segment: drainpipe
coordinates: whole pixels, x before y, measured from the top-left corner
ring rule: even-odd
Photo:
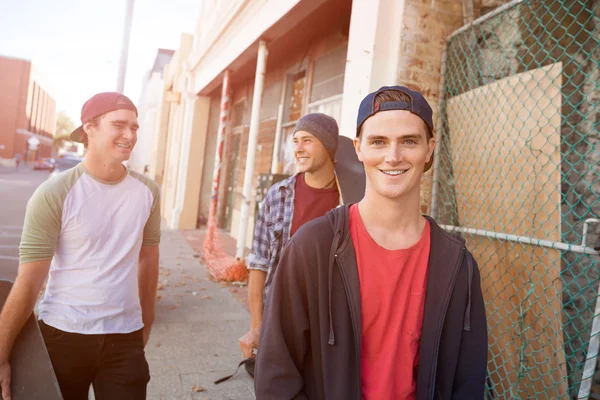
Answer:
[[[279,173],[279,156],[281,148],[282,125],[283,115],[283,104],[279,103],[278,113],[276,127],[276,132],[274,141],[274,145],[272,158],[271,173],[275,174]]]
[[[208,219],[209,225],[213,226],[209,221],[215,221],[217,212],[220,177],[222,168],[223,152],[228,119],[229,115],[229,108],[230,100],[229,96],[230,90],[230,73],[227,69],[223,74],[221,101],[220,108],[220,117],[217,138],[217,142],[213,174],[213,179],[211,191],[211,201]],[[209,229],[207,232],[207,243],[212,243],[212,237],[214,234],[214,230]]]
[[[240,221],[237,241],[236,258],[239,260],[243,259],[245,250],[246,236],[249,220],[250,205],[252,201],[252,189],[255,159],[259,127],[261,101],[266,70],[266,63],[268,52],[265,40],[260,40],[259,45],[253,97],[248,145],[246,160]]]
[[[285,100],[286,91],[288,80],[288,76],[286,75],[283,82],[280,99],[278,110],[277,120],[276,125],[276,132],[272,157],[271,173],[276,174],[281,173],[281,167],[280,169],[281,161],[279,158],[282,142],[281,144],[282,131],[283,119],[283,115]]]

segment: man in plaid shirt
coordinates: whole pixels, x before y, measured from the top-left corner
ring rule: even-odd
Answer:
[[[254,357],[254,352],[258,347],[263,315],[263,307],[268,291],[268,287],[278,262],[282,250],[291,237],[302,225],[311,220],[324,215],[327,211],[338,206],[340,201],[335,174],[335,154],[337,150],[339,134],[336,120],[324,114],[314,113],[305,116],[298,121],[293,134],[295,162],[299,173],[274,185],[270,188],[259,210],[256,223],[251,253],[245,261],[249,270],[248,298],[251,317],[250,331],[239,340],[244,358]]]

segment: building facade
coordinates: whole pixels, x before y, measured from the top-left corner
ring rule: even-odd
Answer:
[[[174,51],[166,49],[159,49],[152,67],[144,78],[142,90],[138,103],[139,121],[138,140],[128,163],[129,168],[138,172],[143,173],[149,172],[151,161],[153,157],[153,148],[158,137],[159,120],[162,107],[164,86],[163,74],[165,67],[171,61]]]
[[[0,163],[9,165],[13,165],[16,157],[32,162],[37,159],[51,156],[56,123],[56,102],[48,84],[35,68],[30,61],[6,57],[0,57],[0,108]]]
[[[222,115],[222,84],[227,73],[229,87],[224,150],[220,171],[218,217],[221,226],[249,246],[251,242],[255,209],[254,191],[258,176],[263,173],[294,174],[291,133],[296,121],[307,112],[324,112],[336,118],[342,135],[352,137],[359,102],[367,93],[384,85],[401,84],[422,91],[437,112],[441,59],[446,37],[463,24],[462,2],[445,0],[429,3],[413,0],[230,0],[232,1],[204,1],[187,58],[179,60],[184,84],[173,94],[181,104],[193,99],[195,114],[182,112],[181,130],[170,136],[165,145],[175,155],[179,155],[178,162],[170,167],[172,178],[163,188],[166,199],[179,197],[179,201],[168,202],[165,212],[189,215],[193,219],[167,218],[173,228],[194,228],[208,216],[212,188],[219,123]],[[429,173],[423,181],[423,212],[429,208],[432,178]],[[198,197],[189,197],[187,184],[197,185],[199,181]],[[200,153],[190,145],[199,135],[204,135]],[[265,66],[257,82],[257,66],[262,62]],[[165,176],[157,170],[153,174],[164,183]],[[155,161],[157,165],[169,159],[168,155]],[[255,93],[255,85],[260,80],[260,93]],[[253,111],[255,97],[260,102]],[[253,158],[246,164],[248,154]]]

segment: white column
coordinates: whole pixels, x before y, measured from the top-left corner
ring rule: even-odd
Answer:
[[[399,84],[398,77],[399,55],[405,5],[405,0],[353,0],[349,36],[347,59],[345,73],[340,133],[353,139],[356,131],[356,118],[360,102],[366,95],[382,86]]]
[[[236,258],[243,259],[244,255],[249,218],[250,205],[252,202],[252,189],[255,159],[258,136],[260,117],[260,110],[264,81],[266,70],[266,62],[268,53],[266,43],[260,39],[259,44],[257,64],[253,97],[249,135],[244,180],[240,222],[238,232],[236,254]]]
[[[196,95],[186,91],[183,96],[185,104],[182,133],[180,146],[178,171],[176,188],[175,207],[171,216],[170,229],[178,229],[181,215],[184,206],[186,186],[191,142],[192,138],[193,130],[194,113],[197,99]]]

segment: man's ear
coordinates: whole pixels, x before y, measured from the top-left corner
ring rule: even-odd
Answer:
[[[436,142],[435,138],[431,138],[428,142],[428,153],[427,160],[428,164],[431,160],[435,149]]]
[[[85,133],[89,136],[93,136],[94,127],[92,123],[86,122],[88,123],[83,124],[83,129]]]
[[[355,151],[360,162],[364,162],[363,161],[361,153],[361,136],[360,136],[353,139],[353,143],[354,145]]]
[[[435,145],[436,142],[434,138],[430,138],[428,142],[428,152],[426,161],[424,169],[424,173],[430,170],[433,164]]]

